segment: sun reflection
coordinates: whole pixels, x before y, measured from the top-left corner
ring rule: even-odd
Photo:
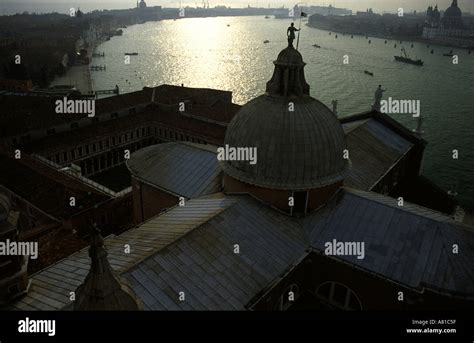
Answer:
[[[176,84],[183,84],[190,87],[205,87],[232,91],[234,100],[238,103],[244,103],[249,95],[259,95],[260,90],[271,75],[273,68],[272,62],[274,57],[274,53],[269,45],[264,45],[260,37],[261,32],[251,25],[241,18],[227,17],[211,18],[188,18],[184,20],[164,21],[160,24],[141,28],[140,36],[144,35],[148,37],[146,48],[137,46],[137,50],[149,51],[143,58],[142,63],[146,64],[150,73],[145,76],[145,84],[154,84],[158,75],[162,83]],[[263,66],[268,67],[268,73],[254,73]],[[269,31],[264,36],[271,38],[276,33]],[[143,42],[136,41],[137,45],[143,45]]]
[[[180,37],[179,41],[174,41],[174,49],[179,57],[181,64],[185,66],[179,75],[183,83],[190,85],[198,85],[208,87],[212,85],[225,83],[225,78],[228,80],[227,69],[223,64],[230,63],[239,63],[238,56],[231,56],[228,61],[222,59],[222,55],[225,55],[230,49],[229,28],[221,18],[196,18],[183,20],[176,27],[175,37]],[[169,40],[174,40],[172,36]],[[199,30],[195,29],[199,26]]]

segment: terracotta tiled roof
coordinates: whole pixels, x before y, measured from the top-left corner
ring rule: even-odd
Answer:
[[[232,96],[231,92],[210,89],[181,87],[168,85],[164,85],[154,88],[146,87],[142,90],[111,97],[96,100],[96,116],[106,113],[120,112],[132,107],[151,104],[153,98],[156,104],[177,105],[183,101],[192,103],[185,111],[190,115],[223,123],[228,123],[240,108],[240,106],[231,102]],[[31,131],[52,128],[59,125],[73,123],[87,116],[84,114],[56,114],[55,109],[55,101],[61,98],[42,96],[0,94],[0,137],[18,136]],[[117,122],[113,124],[105,124],[89,125],[86,130],[91,130],[98,136],[106,134],[109,129],[121,124]],[[63,135],[57,135],[42,141],[60,141],[62,136],[67,137],[74,133],[68,132]],[[159,120],[172,124],[161,116]],[[127,116],[126,123],[134,118]],[[195,123],[196,121],[191,120],[190,123]],[[104,130],[103,134],[99,130]]]
[[[29,202],[44,212],[57,219],[61,219],[68,218],[79,212],[92,207],[95,205],[108,199],[108,197],[100,193],[94,189],[72,178],[67,175],[42,164],[23,154],[22,159],[18,160],[13,159],[4,155],[0,155],[0,183],[8,189]],[[69,200],[72,195],[76,198],[76,207],[69,206]]]
[[[240,108],[242,106],[232,103],[232,92],[205,88],[192,88],[168,85],[162,85],[155,88],[154,102],[169,105],[178,104],[181,102],[190,101],[192,105],[188,108],[186,108],[186,112],[206,118],[222,122],[228,123]]]
[[[178,113],[150,108],[141,113],[93,124],[89,126],[66,132],[56,134],[24,145],[23,147],[27,152],[36,153],[61,151],[66,147],[76,147],[83,143],[88,142],[125,131],[139,128],[148,125],[152,127],[156,125],[161,125],[192,134],[207,138],[211,144],[219,144],[224,141],[225,127],[184,116]]]
[[[123,94],[116,96],[104,98],[96,100],[96,114],[111,113],[132,107],[142,104],[147,104],[151,102],[151,98],[153,90],[150,88],[145,87],[143,90]]]
[[[29,131],[51,127],[78,120],[88,115],[82,114],[57,114],[55,111],[55,101],[59,98],[40,96],[0,95],[0,137],[6,137],[20,135]]]

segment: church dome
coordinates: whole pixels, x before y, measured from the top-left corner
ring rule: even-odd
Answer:
[[[445,17],[454,18],[458,18],[462,17],[462,12],[460,8],[459,8],[456,0],[454,0],[451,6],[445,11],[444,16]]]
[[[329,108],[319,101],[309,96],[309,87],[304,78],[304,63],[301,54],[290,45],[278,55],[273,76],[267,84],[266,93],[250,101],[240,109],[227,128],[224,145],[237,148],[242,147],[257,148],[257,163],[251,164],[247,161],[222,161],[222,167],[226,174],[245,183],[265,188],[285,190],[308,190],[327,186],[343,181],[349,161],[343,158],[343,152],[346,147],[345,136],[340,122]]]

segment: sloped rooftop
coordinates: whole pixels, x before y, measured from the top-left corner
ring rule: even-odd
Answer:
[[[353,256],[332,256],[378,276],[420,290],[424,287],[460,294],[474,294],[474,229],[460,224],[444,215],[412,204],[399,208],[395,200],[373,193],[344,188],[326,207],[302,219],[290,217],[273,210],[247,195],[227,196],[220,193],[188,201],[186,206],[174,208],[119,236],[109,236],[105,242],[112,267],[129,281],[148,310],[213,309],[229,310],[245,308],[253,298],[301,260],[308,248],[324,255],[324,243],[335,239],[339,241],[365,242],[365,258],[360,260]],[[90,266],[85,249],[32,276],[32,288],[27,295],[11,305],[10,309],[59,309],[68,304],[69,292],[74,290],[83,280]],[[180,302],[177,295],[182,291],[186,293],[186,302]],[[459,255],[452,254],[453,243],[459,244]],[[128,256],[124,251],[124,244],[130,244],[132,251]],[[234,244],[239,244],[239,254],[234,253]]]
[[[405,155],[413,148],[414,144],[382,123],[372,118],[343,123],[343,128],[345,132],[347,147],[352,165],[345,180],[345,185],[354,188],[365,190],[371,190],[380,178],[388,171]]]
[[[303,226],[308,235],[312,247],[324,253],[324,243],[331,240],[354,242],[365,242],[365,259],[358,259],[354,256],[337,256],[341,259],[386,278],[411,287],[420,289],[426,287],[449,292],[474,295],[474,228],[466,226],[441,213],[419,206],[407,203],[400,207],[395,199],[375,193],[349,189],[345,189],[344,193],[332,204],[322,211],[305,218]],[[458,244],[460,253],[453,254],[453,244]]]
[[[174,142],[155,145],[144,148],[134,153],[126,163],[133,176],[145,181],[173,194],[189,198],[193,198],[218,192],[221,188],[222,176],[222,172],[216,157],[216,148],[199,144]]]
[[[178,207],[159,216],[153,218],[137,227],[117,236],[113,235],[106,237],[104,241],[108,252],[108,259],[113,269],[120,274],[162,249],[191,230],[201,225],[221,212],[234,203],[235,199],[226,198],[220,193],[215,195],[189,201],[185,207]],[[87,247],[35,274],[31,278],[31,285],[28,294],[11,304],[8,309],[13,310],[58,310],[70,305],[70,292],[75,290],[84,280],[90,268],[90,261]],[[126,254],[124,248],[124,244],[130,244],[131,254]]]

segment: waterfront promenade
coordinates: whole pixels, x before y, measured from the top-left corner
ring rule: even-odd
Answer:
[[[89,47],[85,48],[87,51],[87,59],[89,60],[89,64],[74,65],[68,69],[65,75],[56,77],[51,83],[50,86],[63,85],[73,86],[80,91],[82,95],[92,95],[95,91],[91,74],[91,64],[93,52],[96,47],[106,40],[102,38],[102,39],[95,40],[90,43]]]
[[[74,86],[84,95],[93,93],[94,89],[91,76],[90,65],[76,65],[69,68],[66,74],[62,76],[55,78],[51,85],[51,86],[60,85],[69,85]]]

